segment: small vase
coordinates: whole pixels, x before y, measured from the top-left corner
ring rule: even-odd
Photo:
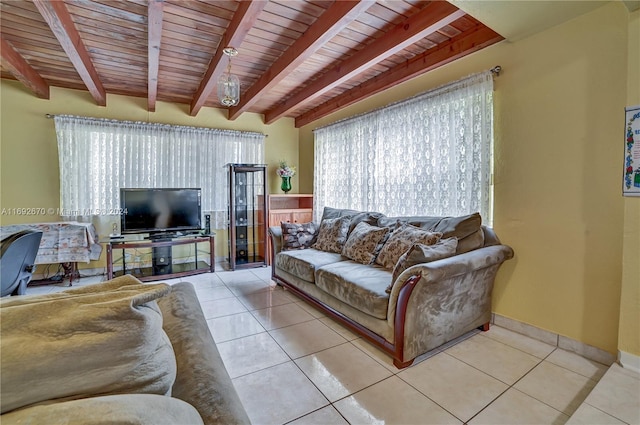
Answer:
[[[281,178],[282,178],[281,188],[282,190],[285,194],[291,190],[291,183],[290,181],[291,177],[282,176]]]

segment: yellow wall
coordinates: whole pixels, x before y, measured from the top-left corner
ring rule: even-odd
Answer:
[[[633,198],[627,197],[624,202],[623,266],[622,285],[621,291],[619,340],[618,349],[624,352],[640,356],[640,206],[640,198]],[[629,22],[628,69],[628,105],[640,105],[640,10],[631,14]]]
[[[206,107],[195,117],[188,116],[188,106],[164,102],[157,102],[156,112],[150,113],[146,110],[146,99],[115,95],[107,95],[107,107],[98,107],[87,92],[56,88],[51,88],[50,100],[38,99],[19,82],[2,79],[0,84],[0,209],[5,209],[5,214],[0,216],[0,224],[8,224],[58,221],[60,216],[42,215],[21,216],[6,214],[8,210],[16,208],[59,208],[59,173],[57,145],[53,119],[46,119],[45,114],[67,114],[125,120],[140,121],[260,132],[268,135],[265,144],[265,160],[269,167],[269,193],[278,193],[280,182],[275,172],[279,159],[285,159],[295,164],[298,158],[298,131],[295,127],[292,119],[281,119],[270,125],[265,125],[261,115],[245,112],[238,120],[228,121],[224,110]],[[227,254],[226,231],[219,231],[216,238],[216,256]],[[97,264],[91,263],[89,267],[104,267],[104,254]],[[292,179],[293,191],[297,191],[298,178]],[[103,235],[109,230],[100,229]]]
[[[622,154],[622,124],[627,91],[627,26],[629,13],[622,2],[610,4],[566,23],[516,42],[504,41],[301,128],[300,164],[312,177],[313,159],[313,128],[384,105],[500,64],[504,71],[495,81],[495,202],[494,227],[501,240],[515,249],[515,258],[505,263],[499,274],[494,291],[494,312],[615,353],[617,347],[622,271],[622,240],[625,202],[621,196]],[[305,179],[304,191],[311,190],[313,184]],[[636,304],[630,307],[631,314],[639,312]]]
[[[513,247],[517,256],[505,264],[499,273],[494,293],[494,312],[614,352],[618,348],[640,356],[638,337],[638,277],[640,200],[621,197],[622,128],[624,105],[640,102],[627,94],[629,89],[637,90],[638,12],[631,16],[621,2],[615,2],[569,22],[513,43],[504,41],[309,125],[297,131],[287,118],[266,127],[258,115],[245,114],[236,121],[227,121],[220,110],[205,107],[195,119],[187,115],[187,106],[159,102],[155,113],[147,113],[145,99],[108,95],[107,108],[97,107],[85,92],[52,88],[51,101],[37,99],[17,82],[2,80],[0,91],[1,112],[0,153],[0,207],[57,207],[59,192],[56,142],[52,121],[44,119],[44,113],[80,115],[254,131],[267,133],[266,161],[270,164],[270,192],[278,193],[279,182],[272,173],[281,158],[299,167],[292,192],[311,193],[313,189],[313,128],[405,98],[499,64],[505,72],[495,80],[496,117],[495,228],[502,240]],[[2,224],[55,220],[59,217],[1,217]],[[217,237],[217,252],[227,252],[224,237]]]

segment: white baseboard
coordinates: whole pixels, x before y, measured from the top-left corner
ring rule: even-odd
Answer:
[[[637,373],[640,373],[640,356],[639,356],[619,350],[618,353],[618,361],[623,368],[628,369]]]

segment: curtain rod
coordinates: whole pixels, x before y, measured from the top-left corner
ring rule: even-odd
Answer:
[[[253,133],[263,135],[266,139],[270,136],[267,134],[257,132],[237,130],[227,129],[210,128],[206,127],[200,127],[180,125],[160,123],[146,122],[141,122],[145,124],[150,124],[165,125],[179,127],[188,127],[197,129],[208,130],[217,130],[232,131],[236,131],[242,133]],[[78,117],[81,118],[86,118],[100,120],[115,121],[119,120],[105,119],[101,118],[85,117]],[[45,116],[46,119],[54,119],[57,115],[47,113]],[[132,121],[121,121],[127,123],[135,123]]]

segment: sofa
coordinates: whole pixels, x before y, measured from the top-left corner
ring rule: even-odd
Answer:
[[[132,276],[124,276],[98,284],[83,286],[52,294],[10,297],[0,300],[1,347],[0,422],[4,425],[17,424],[245,424],[250,422],[214,343],[192,284],[184,282],[171,286],[165,283],[144,284]]]
[[[389,354],[398,369],[411,365],[416,357],[477,328],[488,330],[491,318],[491,295],[496,274],[503,262],[513,257],[513,251],[509,246],[502,244],[492,229],[483,225],[481,216],[477,213],[459,217],[432,217],[428,216],[388,217],[379,213],[324,207],[321,223],[283,223],[269,228],[271,248],[272,277],[274,281],[323,311]]]

